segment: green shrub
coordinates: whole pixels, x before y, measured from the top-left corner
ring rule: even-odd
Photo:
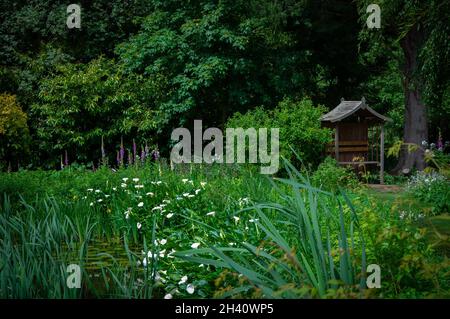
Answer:
[[[359,183],[356,176],[353,171],[349,168],[338,166],[336,160],[328,156],[319,166],[313,174],[311,178],[312,184],[325,190],[335,192],[341,187],[353,188],[357,187]]]
[[[380,265],[382,275],[381,289],[377,289],[376,294],[382,298],[440,298],[449,296],[448,260],[436,251],[438,242],[430,241],[427,229],[421,227],[417,220],[405,215],[413,212],[400,212],[398,203],[387,200],[381,200],[364,195],[351,198],[353,203],[359,212],[359,218],[366,241],[367,262]]]
[[[16,95],[0,94],[0,171],[3,166],[7,166],[11,164],[15,165],[19,159],[23,160],[25,155],[29,152],[29,147],[30,139],[26,113],[22,111],[22,109],[16,100]]]
[[[252,127],[256,129],[264,127],[269,128],[280,128],[280,155],[294,163],[297,159],[292,152],[291,147],[295,150],[302,161],[313,165],[317,164],[323,152],[325,145],[331,140],[331,130],[321,127],[320,117],[326,109],[322,106],[314,106],[311,100],[306,98],[300,101],[296,101],[286,98],[278,104],[274,110],[268,110],[261,107],[255,109],[244,114],[236,113],[229,119],[226,125],[228,127],[235,128],[242,127],[243,129]]]

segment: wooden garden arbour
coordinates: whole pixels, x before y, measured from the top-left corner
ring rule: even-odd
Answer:
[[[391,119],[378,113],[367,105],[364,97],[359,101],[347,101],[342,98],[340,104],[328,113],[321,117],[322,125],[334,129],[334,142],[327,147],[327,152],[336,159],[340,165],[375,165],[380,167],[380,183],[384,184],[384,124]]]

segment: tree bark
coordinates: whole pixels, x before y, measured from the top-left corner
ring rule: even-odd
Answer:
[[[426,106],[422,103],[420,95],[420,80],[417,74],[419,48],[424,36],[422,28],[418,29],[415,25],[400,42],[405,58],[403,88],[404,86],[405,102],[404,129],[403,138],[404,143],[412,143],[421,147],[423,140],[428,141],[428,136],[427,115]],[[409,173],[414,167],[422,171],[426,165],[424,158],[424,153],[423,148],[413,152],[408,152],[406,145],[401,150],[398,164],[394,169],[394,173]]]

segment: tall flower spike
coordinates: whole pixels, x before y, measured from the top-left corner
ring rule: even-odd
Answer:
[[[133,159],[134,163],[136,163],[137,155],[137,149],[135,141],[135,139],[133,139]]]
[[[104,148],[104,140],[102,135],[101,140],[101,148],[102,164],[105,165],[106,165],[106,156]]]
[[[437,145],[438,150],[442,151],[444,146],[442,136],[441,130],[439,130],[439,134],[438,138]]]
[[[123,144],[123,137],[121,137],[120,152],[119,150],[120,154],[120,165],[123,165],[124,163],[125,152]]]
[[[150,152],[149,149],[147,142],[145,148],[145,152],[146,158],[148,156]]]
[[[141,154],[140,158],[141,160],[141,164],[144,164],[145,158],[145,151],[143,146],[141,144]]]
[[[64,165],[67,167],[69,165],[68,154],[66,149],[65,152],[65,158]]]

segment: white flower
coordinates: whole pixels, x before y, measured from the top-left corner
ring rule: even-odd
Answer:
[[[162,245],[164,245],[168,242],[167,241],[166,239],[162,239],[158,242]]]
[[[144,203],[143,202],[139,202],[137,206],[139,207],[143,207],[144,205]]]
[[[184,183],[188,182],[188,179],[182,179],[183,184]]]
[[[200,243],[193,243],[191,246],[191,248],[196,249],[199,247]]]
[[[195,289],[194,285],[190,284],[188,284],[186,288],[186,290],[189,294],[193,294],[195,290]]]
[[[152,207],[152,211],[158,210],[162,210],[162,207],[161,206],[157,206],[153,208]]]
[[[106,195],[105,193],[105,198],[107,198],[111,196],[107,194]]]
[[[127,187],[127,184],[123,183],[121,183],[121,187],[123,188]]]
[[[175,258],[171,255],[174,255],[172,254],[176,252],[173,248],[170,253],[167,254],[167,257],[170,258]]]
[[[101,191],[97,189],[96,191],[95,189],[95,193],[100,193]]]
[[[144,185],[140,185],[139,184],[135,185],[135,188],[144,188]]]
[[[196,195],[189,195],[186,197],[191,198],[195,196]]]
[[[94,202],[92,202],[91,201],[90,206],[93,206],[94,204]]]
[[[234,219],[237,223],[240,219],[240,218],[236,216],[233,216]]]
[[[121,179],[125,182],[127,182],[128,178],[127,179],[126,177]]]
[[[147,258],[144,258],[142,262],[144,267],[148,266],[147,265]]]
[[[189,193],[184,193],[182,194],[184,197],[188,197],[189,195]]]
[[[206,214],[208,216],[214,216],[215,215],[215,211],[212,211]]]
[[[102,202],[104,200],[102,199],[98,199],[97,202]]]
[[[195,192],[196,196],[201,190],[200,189],[196,189]]]
[[[188,279],[189,278],[185,275],[186,276],[183,276],[179,282],[179,284],[184,284]]]
[[[160,282],[164,283],[167,281],[163,279],[158,272],[155,274],[155,280],[158,281],[162,281]]]
[[[208,182],[200,182],[201,186],[204,187],[207,183]]]
[[[142,225],[142,224],[138,222],[137,225],[137,229],[141,229]]]
[[[134,183],[135,182],[138,182],[139,180],[139,178],[133,178]]]
[[[164,198],[163,203],[170,203],[170,200],[165,199]]]
[[[167,218],[171,218],[174,214],[172,213],[170,213],[166,215]]]
[[[128,219],[130,214],[132,210],[132,208],[130,207],[128,207],[127,211],[124,212],[126,220],[127,219]]]
[[[258,219],[250,219],[249,221],[250,223],[254,223],[258,221]]]
[[[165,299],[171,299],[174,297],[169,293],[165,295],[164,298]]]
[[[87,191],[92,192],[93,190],[94,189],[91,188],[87,189]]]
[[[154,193],[150,192],[147,192],[146,195],[149,196],[154,196]]]
[[[114,190],[112,191],[117,191],[117,188],[115,187],[111,188]]]

